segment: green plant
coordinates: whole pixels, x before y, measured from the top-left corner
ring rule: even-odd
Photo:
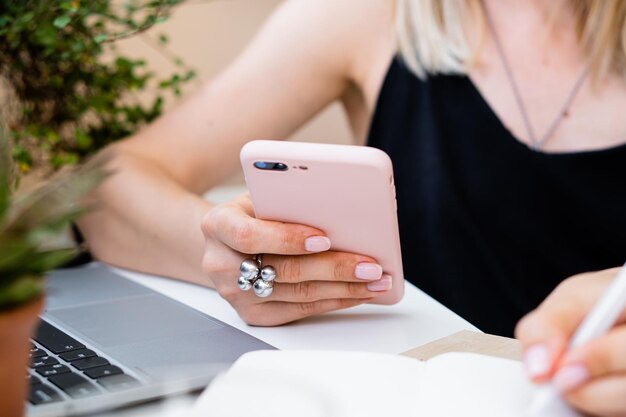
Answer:
[[[4,0],[0,5],[0,73],[7,91],[9,112],[5,115],[13,143],[12,155],[22,172],[27,171],[34,165],[57,169],[62,166],[75,163],[112,142],[129,135],[161,114],[164,98],[167,93],[180,94],[183,85],[196,75],[178,59],[171,58],[179,68],[178,72],[165,79],[157,79],[143,60],[130,58],[120,54],[115,47],[115,41],[142,33],[168,17],[172,7],[184,0],[129,0],[116,2],[108,0]],[[154,91],[154,96],[147,102],[144,94],[141,101],[136,93],[147,90]],[[158,39],[161,49],[168,39],[162,34]]]
[[[9,144],[4,129],[0,128],[0,311],[20,306],[41,294],[43,290],[43,274],[70,259],[75,253],[75,249],[59,247],[53,244],[64,231],[70,222],[85,211],[85,207],[79,203],[80,199],[103,178],[102,162],[91,162],[73,172],[65,172],[31,192],[17,198],[12,197],[12,190],[14,166],[11,162]]]

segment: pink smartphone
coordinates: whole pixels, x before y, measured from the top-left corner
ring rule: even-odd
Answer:
[[[323,230],[331,241],[331,250],[361,254],[373,257],[394,280],[391,291],[374,299],[373,304],[393,304],[401,300],[404,293],[404,280],[396,208],[395,190],[391,159],[382,151],[371,147],[275,141],[251,141],[242,148],[240,157],[247,184],[257,218],[307,225]]]

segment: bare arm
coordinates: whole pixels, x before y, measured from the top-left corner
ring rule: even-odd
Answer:
[[[108,150],[113,156],[111,167],[116,173],[95,194],[102,209],[86,217],[79,223],[96,257],[112,264],[143,271],[176,277],[205,285],[214,286],[200,266],[206,243],[200,228],[203,216],[212,206],[198,196],[232,174],[238,167],[238,151],[247,141],[259,138],[283,139],[328,104],[343,95],[349,85],[354,63],[350,52],[367,43],[358,33],[372,33],[372,27],[360,28],[367,19],[350,19],[350,15],[365,8],[361,0],[338,2],[331,0],[291,0],[281,6],[245,53],[221,76],[204,86],[175,109],[135,136],[113,146]]]

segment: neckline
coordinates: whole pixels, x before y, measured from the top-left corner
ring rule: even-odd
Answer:
[[[533,149],[519,139],[506,127],[469,76],[461,74],[428,74],[427,78],[446,77],[453,77],[465,80],[478,100],[478,104],[484,108],[488,118],[493,120],[499,130],[503,132],[506,139],[511,145],[516,147],[530,155],[545,158],[559,158],[563,159],[590,156],[600,156],[619,152],[626,151],[626,142],[621,144],[602,148],[577,151],[561,151],[547,152]],[[402,58],[398,56],[394,56],[391,60],[387,73],[380,88],[370,123],[367,136],[367,142],[370,142],[371,131],[375,120],[379,117],[380,109],[385,91],[388,89],[392,79],[393,73],[399,70],[408,74],[413,81],[423,83],[429,81],[420,79],[402,62]]]
[[[616,145],[595,149],[591,149],[576,151],[546,151],[534,149],[514,135],[504,124],[495,111],[472,80],[468,75],[451,75],[465,79],[478,99],[481,106],[486,110],[488,117],[494,121],[500,130],[506,133],[507,139],[511,141],[514,145],[530,154],[548,158],[570,158],[582,156],[593,156],[618,152],[626,149],[626,142]],[[429,75],[429,77],[437,76],[435,77],[447,76],[444,74]]]

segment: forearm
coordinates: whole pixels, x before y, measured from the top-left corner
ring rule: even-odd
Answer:
[[[349,71],[352,61],[345,52],[353,47],[353,40],[342,36],[346,30],[344,12],[335,9],[339,3],[327,0],[322,7],[299,1],[285,2],[247,50],[224,72],[132,138],[116,144],[109,151],[115,153],[109,165],[116,172],[93,195],[101,209],[84,217],[79,224],[95,257],[114,265],[183,279],[204,285],[213,285],[202,271],[203,251],[206,247],[201,230],[201,220],[212,206],[196,195],[218,184],[239,168],[239,151],[249,140],[260,138],[285,138],[327,105],[343,95],[352,78]],[[322,31],[315,22],[328,22]],[[305,24],[295,23],[306,16]]]
[[[87,241],[89,248],[97,259],[120,267],[182,279],[202,285],[213,286],[209,278],[202,272],[201,263],[204,246],[204,239],[200,228],[202,216],[211,208],[211,204],[183,188],[157,166],[141,157],[122,152],[111,152],[111,159],[107,168],[113,173],[92,195],[97,209],[79,220],[79,226]]]

